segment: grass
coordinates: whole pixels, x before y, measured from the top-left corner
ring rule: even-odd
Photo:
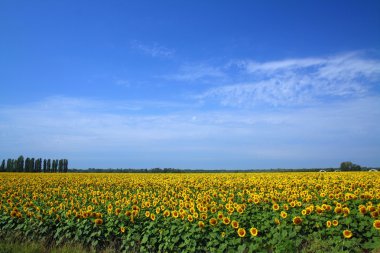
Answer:
[[[79,244],[67,244],[62,246],[56,247],[47,246],[42,242],[29,242],[31,241],[23,242],[18,242],[10,240],[4,240],[0,242],[0,253],[110,253],[115,251],[111,249],[106,249],[99,252],[91,248],[86,248]]]
[[[86,248],[79,244],[67,244],[62,246],[56,247],[47,247],[44,243],[40,242],[33,242],[27,241],[22,243],[9,240],[0,241],[0,253],[108,253],[115,252],[113,249],[109,248],[101,251],[97,251],[91,248]],[[309,253],[342,252],[358,252],[353,249],[347,251],[343,251],[337,248],[331,248],[328,242],[320,240],[313,240],[308,243],[301,251],[301,253]],[[380,253],[380,248],[371,252],[372,253]]]

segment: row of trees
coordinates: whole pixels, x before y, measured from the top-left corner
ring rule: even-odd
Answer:
[[[25,160],[22,155],[15,159],[11,159],[3,160],[0,166],[0,172],[42,172],[46,173],[53,172],[66,173],[68,170],[68,159],[53,159],[31,158],[27,157]]]

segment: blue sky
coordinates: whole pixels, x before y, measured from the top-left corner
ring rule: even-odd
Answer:
[[[2,0],[0,6],[0,159],[21,155],[33,157],[68,158],[72,168],[129,168],[173,167],[177,168],[230,169],[337,167],[343,161],[347,160],[365,166],[380,166],[380,1],[32,1]]]

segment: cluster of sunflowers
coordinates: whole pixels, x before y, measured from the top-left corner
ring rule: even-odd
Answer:
[[[255,245],[259,248],[274,249],[282,243],[296,249],[312,236],[318,235],[322,240],[334,239],[336,244],[345,243],[346,247],[362,247],[359,245],[374,245],[380,241],[380,176],[376,173],[354,172],[347,173],[337,172],[335,173],[260,173],[172,174],[34,174],[2,173],[0,179],[0,232],[4,233],[19,229],[41,233],[46,237],[49,233],[55,233],[54,239],[58,238],[57,231],[65,230],[65,240],[75,239],[81,241],[81,236],[92,235],[91,240],[101,244],[112,238],[121,242],[122,248],[146,246],[150,250],[164,251],[188,242],[193,241],[193,251],[223,245],[227,248],[242,245]],[[164,241],[170,242],[171,246],[160,246]],[[154,232],[160,235],[155,237]]]

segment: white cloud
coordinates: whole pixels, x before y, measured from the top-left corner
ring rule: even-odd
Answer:
[[[87,167],[103,166],[96,163],[100,157],[109,162],[116,156],[131,167],[177,166],[199,168],[227,167],[231,168],[274,167],[292,167],[302,163],[304,167],[315,166],[333,166],[346,159],[350,159],[362,164],[380,162],[376,154],[380,149],[379,129],[380,113],[380,101],[379,97],[370,97],[342,102],[337,102],[300,109],[281,109],[265,111],[237,110],[227,110],[219,109],[210,111],[204,108],[183,107],[182,111],[163,112],[159,110],[152,112],[146,111],[136,114],[132,110],[115,110],[115,105],[129,104],[122,101],[103,101],[79,98],[53,97],[34,104],[0,107],[0,153],[5,154],[12,152],[27,154],[31,152],[46,154],[53,153],[58,155],[65,154],[78,160],[77,164],[83,164]],[[110,163],[104,166],[122,166]],[[141,107],[150,107],[142,102]],[[157,105],[166,103],[158,101]],[[315,160],[315,164],[309,162]]]
[[[178,73],[163,76],[163,78],[170,80],[181,81],[207,81],[209,79],[215,80],[216,78],[220,79],[221,78],[225,78],[226,74],[221,70],[221,68],[216,67],[205,64],[185,64],[187,65],[182,65],[179,70]]]
[[[143,53],[150,56],[156,58],[154,57],[168,58],[173,56],[175,52],[175,50],[168,48],[157,43],[149,44],[145,44],[136,40],[135,40],[131,42],[131,47],[138,50]]]
[[[277,61],[259,63],[254,61],[239,61],[234,64],[246,73],[245,81],[226,85],[221,85],[209,89],[197,97],[202,100],[215,99],[224,105],[237,106],[252,106],[260,104],[273,105],[298,105],[320,101],[326,98],[357,97],[366,95],[380,81],[380,60],[366,57],[357,53],[349,53],[331,57],[319,58],[288,59]]]

